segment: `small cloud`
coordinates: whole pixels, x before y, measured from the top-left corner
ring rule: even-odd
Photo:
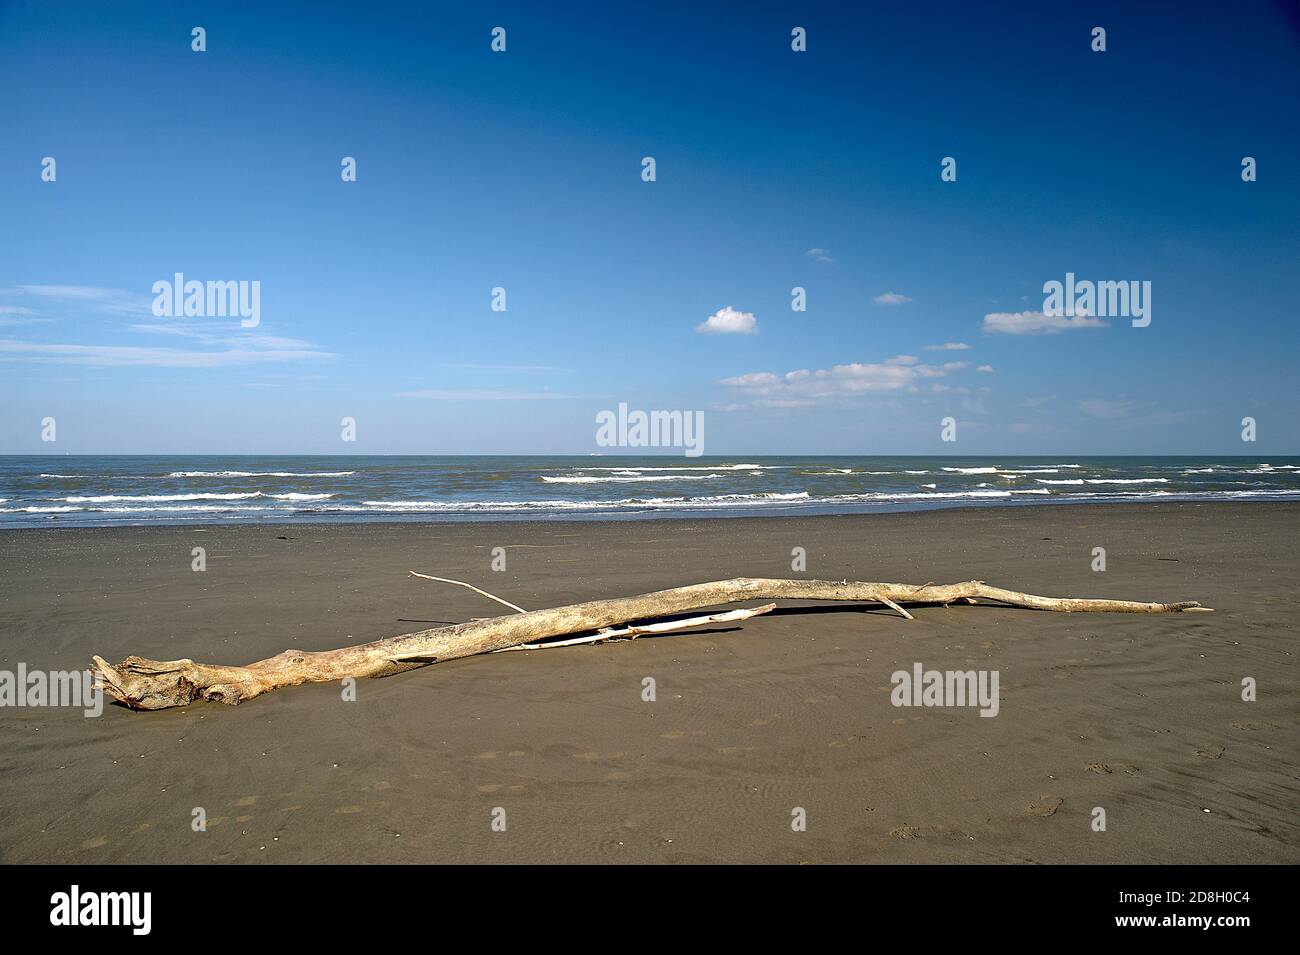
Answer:
[[[805,256],[816,261],[830,263],[835,261],[828,250],[820,248],[813,248],[805,251]]]
[[[977,366],[976,371],[986,373],[994,373],[994,368],[990,365],[986,364]]]
[[[926,350],[939,351],[961,351],[970,349],[972,346],[966,343],[960,342],[948,342],[941,344],[924,346]]]
[[[1027,311],[1018,313],[989,313],[984,316],[982,330],[987,333],[1022,334],[1054,334],[1069,330],[1106,327],[1106,323],[1097,318],[1084,315],[1067,316],[1061,315],[1048,315],[1041,312]]]
[[[877,305],[886,306],[896,306],[912,302],[913,299],[900,293],[891,291],[875,296],[873,300]]]
[[[714,313],[707,320],[696,327],[695,332],[703,334],[757,334],[755,314],[748,312],[742,312],[728,306]]]
[[[480,389],[425,389],[413,391],[401,392],[401,397],[417,398],[444,401],[511,401],[524,400],[528,401],[569,399],[576,396],[546,392],[526,392]]]
[[[756,372],[723,379],[718,383],[736,391],[756,407],[798,407],[838,402],[883,392],[914,392],[938,379],[967,367],[965,362],[951,362],[936,366],[919,363],[914,356],[901,355],[878,362],[841,364],[825,369],[799,369],[780,374],[769,372]]]

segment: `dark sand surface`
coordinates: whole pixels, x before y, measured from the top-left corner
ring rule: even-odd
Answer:
[[[498,607],[468,590],[407,577],[408,568],[470,581],[530,609],[734,576],[790,576],[791,548],[807,548],[809,577],[918,582],[976,579],[1037,594],[1201,601],[1218,613],[1193,615],[1057,614],[987,607],[920,608],[914,622],[856,606],[830,605],[632,643],[489,655],[359,683],[357,702],[343,702],[337,683],[283,689],[236,707],[207,704],[149,714],[108,707],[98,720],[69,709],[0,709],[0,858],[7,862],[719,862],[1294,863],[1300,860],[1300,737],[1297,733],[1300,505],[1255,503],[1021,507],[865,516],[587,523],[321,525],[0,531],[0,668],[84,669],[92,652],[245,664],[291,647],[319,650],[497,613]],[[936,669],[998,669],[1002,712],[984,719],[973,709],[893,708],[889,674],[917,662]],[[507,572],[488,570],[493,546],[507,547]],[[191,547],[207,548],[207,572],[191,572]],[[1107,548],[1108,572],[1091,572],[1092,547]],[[1259,701],[1242,702],[1240,681],[1257,678]],[[807,809],[808,831],[790,831],[794,806]],[[1094,806],[1105,807],[1107,832],[1090,830]],[[491,811],[506,809],[507,832],[490,831]],[[645,676],[657,680],[657,702],[640,700]],[[206,809],[208,831],[191,831],[193,808]]]

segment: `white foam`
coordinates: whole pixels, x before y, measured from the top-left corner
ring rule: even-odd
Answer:
[[[788,466],[774,466],[749,463],[726,465],[665,466],[629,467],[580,467],[575,470],[588,471],[608,471],[628,473],[635,472],[690,471],[697,470],[720,471],[736,471],[782,469]]]
[[[717,479],[723,476],[718,474],[696,475],[642,475],[622,476],[616,475],[606,476],[542,476],[541,481],[548,483],[581,484],[600,483],[623,483],[634,482],[638,483],[672,481],[691,481]]]
[[[1168,483],[1168,478],[1140,478],[1136,479],[1086,479],[1087,484],[1118,484],[1122,485],[1152,483]]]
[[[140,502],[165,502],[211,500],[239,500],[260,497],[262,492],[233,492],[231,493],[203,493],[168,495],[110,495],[88,496],[72,496],[56,499],[71,503],[117,503]]]
[[[233,471],[178,471],[169,473],[164,477],[173,478],[216,477],[338,477],[355,475],[356,471],[306,472],[284,472],[280,471],[268,472]]]

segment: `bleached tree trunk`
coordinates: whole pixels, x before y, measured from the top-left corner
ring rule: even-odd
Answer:
[[[739,578],[674,588],[630,597],[599,600],[484,619],[402,635],[352,647],[314,652],[289,649],[271,658],[242,666],[203,664],[190,660],[154,661],[130,655],[114,667],[97,655],[93,658],[106,690],[113,698],[134,709],[149,710],[185,705],[200,699],[235,705],[277,688],[311,682],[386,676],[426,665],[564,636],[581,634],[635,621],[648,621],[687,611],[756,599],[832,600],[877,603],[902,611],[900,604],[945,604],[986,600],[1012,606],[1046,611],[1156,613],[1207,610],[1194,601],[1164,604],[1117,600],[1042,597],[994,587],[975,581],[943,585],[867,582]]]

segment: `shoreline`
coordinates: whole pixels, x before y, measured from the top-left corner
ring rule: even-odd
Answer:
[[[524,511],[361,514],[351,517],[323,517],[318,513],[300,517],[279,515],[270,520],[230,518],[220,521],[186,517],[173,519],[129,520],[99,523],[0,524],[0,535],[17,531],[142,529],[149,528],[205,528],[337,526],[446,525],[554,524],[633,523],[661,521],[762,520],[804,520],[843,517],[863,518],[875,516],[1029,508],[1043,506],[1080,508],[1204,505],[1217,506],[1292,506],[1300,503],[1300,491],[1296,497],[1241,497],[1230,500],[1192,495],[1172,495],[1158,499],[1094,500],[1026,498],[978,503],[970,501],[849,506],[797,505],[748,510],[741,508],[630,511],[603,510],[556,512]]]
[[[531,610],[736,576],[941,582],[975,579],[1040,595],[1202,601],[1215,614],[1059,614],[981,606],[916,608],[912,621],[864,607],[787,601],[765,617],[633,642],[465,658],[358,684],[354,703],[333,683],[284,688],[232,708],[213,703],[143,714],[111,706],[92,720],[68,708],[0,708],[0,860],[8,862],[698,862],[1293,863],[1300,858],[1294,694],[1300,504],[1159,503],[1101,508],[968,508],[867,515],[717,520],[452,522],[47,528],[0,534],[0,668],[83,669],[92,654],[243,664],[292,648],[327,649],[496,614],[500,607],[466,589],[411,579],[408,569],[466,580]],[[1000,672],[999,713],[892,706],[890,674],[922,666]],[[492,833],[489,814],[503,806],[510,819],[507,833]],[[1258,679],[1258,701],[1241,701],[1242,676]],[[807,809],[808,831],[790,831],[792,807]],[[806,550],[807,573],[790,571],[793,548]],[[1091,811],[1106,808],[1108,832],[1091,830]],[[1106,547],[1107,571],[1091,570],[1094,547]],[[193,547],[206,549],[206,571],[191,570]],[[642,700],[644,678],[656,679],[657,700]],[[207,831],[191,830],[194,809],[205,810]],[[506,553],[505,571],[490,569],[496,547]]]

